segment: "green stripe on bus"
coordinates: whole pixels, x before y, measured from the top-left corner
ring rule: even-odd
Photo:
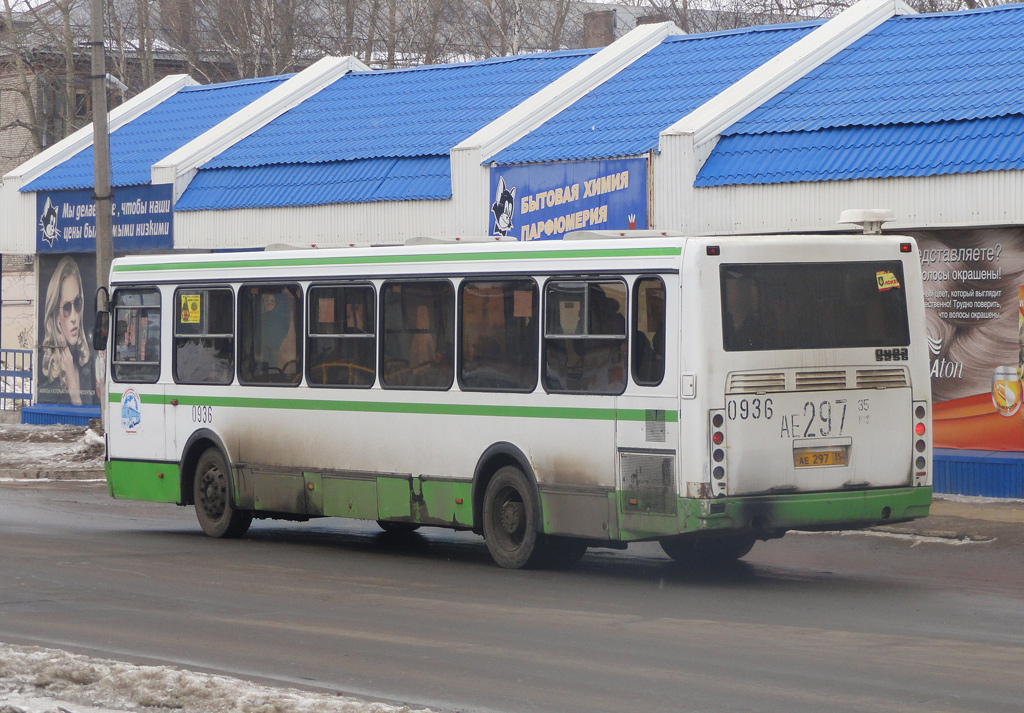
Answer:
[[[589,420],[646,421],[648,410],[603,408],[523,406],[390,402],[353,401],[313,399],[216,396],[179,396],[142,393],[140,397],[142,403],[169,405],[171,400],[177,400],[179,406],[211,406],[241,408],[258,408],[321,411],[339,411],[373,413],[400,413],[432,415],[476,416]],[[666,410],[661,412],[667,422],[677,422],[678,412]],[[121,394],[111,392],[109,399],[111,403],[120,403]]]
[[[255,259],[240,259],[220,261],[196,261],[173,263],[160,262],[114,266],[114,272],[127,272],[181,270],[249,268],[268,267],[300,267],[342,265],[422,263],[441,262],[461,262],[478,260],[541,259],[545,258],[564,259],[621,257],[648,257],[679,256],[683,249],[679,247],[661,248],[571,249],[530,252],[511,251],[503,252],[464,252],[437,254],[365,255],[361,256],[277,258]]]

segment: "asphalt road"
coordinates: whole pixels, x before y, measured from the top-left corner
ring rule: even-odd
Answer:
[[[244,540],[218,541],[201,535],[191,508],[109,500],[104,484],[62,482],[0,484],[0,640],[16,644],[38,644],[140,663],[169,663],[260,680],[453,711],[635,712],[658,711],[915,711],[1020,711],[1024,695],[1024,559],[1018,542],[956,543],[860,535],[795,535],[757,546],[741,565],[709,574],[681,571],[653,545],[632,546],[627,552],[594,551],[569,571],[503,571],[492,564],[480,537],[431,529],[404,541],[388,538],[371,523],[330,520],[306,523],[257,522]]]

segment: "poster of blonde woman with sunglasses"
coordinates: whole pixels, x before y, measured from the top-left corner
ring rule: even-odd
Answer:
[[[97,391],[94,373],[94,359],[89,343],[90,330],[86,326],[87,318],[91,326],[93,315],[92,285],[83,282],[83,274],[74,256],[66,255],[59,258],[47,282],[45,277],[50,259],[41,260],[40,273],[40,285],[47,284],[45,295],[39,295],[42,306],[38,398],[39,403],[71,405],[97,405]],[[79,256],[83,263],[93,260],[92,256]],[[90,276],[94,270],[88,270]]]

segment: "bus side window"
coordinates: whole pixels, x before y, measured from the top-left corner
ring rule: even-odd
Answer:
[[[111,363],[113,380],[119,382],[155,383],[160,377],[160,293],[153,289],[121,289],[116,292],[114,298],[114,349]]]
[[[632,363],[634,380],[638,385],[653,386],[660,384],[664,377],[665,363],[665,287],[660,278],[643,278],[637,280],[634,286],[633,303],[633,348]]]
[[[451,388],[454,375],[454,314],[455,310],[454,289],[450,282],[437,279],[386,283],[382,289],[383,316],[382,349],[382,382],[384,386],[441,389]]]
[[[193,384],[231,384],[234,376],[234,296],[230,288],[205,288],[179,288],[175,293],[173,302],[175,311],[173,369],[175,382]]]
[[[544,387],[551,392],[614,394],[622,393],[626,384],[626,325],[625,316],[627,297],[626,284],[620,280],[551,281],[547,284],[544,350]]]
[[[536,285],[532,280],[501,281],[493,280],[463,281],[460,287],[461,330],[460,335],[460,385],[465,390],[496,390],[529,392],[535,388],[537,380],[538,308],[538,293]]]
[[[310,386],[357,387],[368,388],[374,384],[376,373],[375,303],[373,287],[369,285],[313,286],[308,291],[309,333],[307,355],[308,360],[307,379]]]
[[[302,322],[301,291],[298,285],[246,285],[239,290],[239,380],[244,384],[274,384],[297,385],[301,379],[301,344],[299,337]]]

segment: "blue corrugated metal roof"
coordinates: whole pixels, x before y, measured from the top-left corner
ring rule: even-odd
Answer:
[[[517,56],[462,64],[429,66],[403,70],[347,74],[209,162],[204,169],[282,164],[305,164],[373,158],[447,155],[452,147],[583,61],[597,50],[580,50]]]
[[[728,185],[935,175],[995,170],[1024,169],[1024,116],[1014,115],[1007,117],[914,125],[856,126],[807,131],[764,134],[742,134],[723,137],[699,173],[694,185],[700,187]]]
[[[1024,136],[1024,6],[1016,5],[975,11],[892,18],[732,126],[719,141],[694,184],[705,186],[933,175],[1024,168],[1021,147]]]
[[[732,126],[727,133],[803,131],[835,126],[917,123],[981,118],[1024,113],[1024,6],[1016,5],[969,12],[896,17],[887,21]]]
[[[543,125],[492,158],[499,165],[549,161],[592,159],[639,155],[657,147],[659,133],[739,79],[813,30],[821,23],[801,23],[699,35],[672,36]]]
[[[142,185],[150,183],[152,165],[276,87],[292,75],[210,85],[185,87],[132,121],[110,134],[111,172],[112,187]],[[56,190],[90,188],[94,183],[93,150],[91,145],[23,187],[21,191]]]
[[[177,211],[255,208],[361,202],[442,199],[450,198],[452,193],[449,155],[406,158],[377,158],[352,161],[311,164],[281,164],[269,166],[200,170],[175,207]]]

